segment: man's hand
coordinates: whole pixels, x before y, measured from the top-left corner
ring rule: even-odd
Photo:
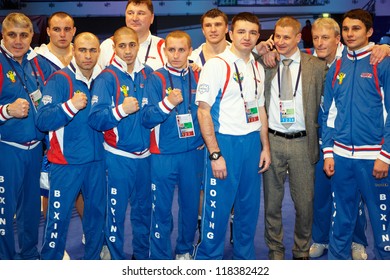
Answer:
[[[182,94],[180,89],[174,89],[169,93],[168,97],[168,101],[175,106],[179,105],[183,100]]]
[[[278,52],[275,50],[270,52],[269,52],[261,57],[261,58],[266,66],[270,68],[272,68],[276,66],[278,61],[280,60],[280,56]]]
[[[193,62],[193,63],[190,64],[191,69],[195,72],[200,71],[201,71],[202,67],[197,64]]]
[[[326,158],[324,161],[324,165],[323,169],[328,177],[329,177],[333,176],[335,172],[334,167],[334,159],[332,158]]]
[[[269,150],[265,150],[263,149],[262,153],[261,151],[259,166],[260,169],[258,173],[262,173],[268,170],[271,163],[271,159],[270,152]]]
[[[26,99],[20,98],[17,99],[17,100],[12,103],[9,104],[7,108],[8,114],[13,117],[18,118],[24,118],[28,116],[29,110],[29,103]]]
[[[77,110],[81,110],[85,108],[87,106],[87,102],[88,100],[86,94],[85,94],[82,92],[76,92],[72,98],[71,101],[73,105]]]
[[[211,160],[211,164],[213,175],[216,178],[222,180],[226,178],[227,176],[227,171],[225,159],[224,159],[222,155],[219,159],[215,160]]]
[[[371,49],[367,50],[370,51],[371,50],[372,52],[370,56],[370,64],[373,65],[377,63],[380,63],[385,57],[390,56],[390,47],[387,45],[374,45]]]
[[[255,46],[257,52],[260,56],[264,55],[273,50],[274,46],[273,35],[272,33],[271,35],[267,41],[261,41],[258,45],[257,43],[256,48]]]
[[[376,159],[375,161],[372,175],[377,179],[381,179],[384,178],[388,176],[388,172],[389,166],[388,164],[379,159]]]
[[[125,113],[127,114],[131,114],[139,110],[139,105],[138,100],[134,97],[126,97],[123,102],[122,105],[122,107]]]

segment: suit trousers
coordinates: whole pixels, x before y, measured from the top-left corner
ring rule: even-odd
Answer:
[[[308,257],[311,239],[313,212],[314,186],[314,175],[315,165],[311,164],[308,153],[308,137],[302,137],[293,139],[289,139],[271,134],[269,135],[272,163],[269,170],[264,173],[264,193],[265,215],[265,240],[269,250],[269,259],[284,259],[285,249],[283,242],[282,207],[282,203],[285,191],[284,184],[288,175],[291,196],[295,207],[295,222],[294,235],[293,258]]]

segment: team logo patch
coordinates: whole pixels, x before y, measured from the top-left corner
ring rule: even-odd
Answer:
[[[240,73],[237,75],[236,71],[233,75],[233,79],[238,83],[239,79],[242,83],[244,76],[243,78],[243,74],[241,73]]]
[[[340,72],[337,76],[338,84],[341,85],[343,81],[343,79],[347,76],[345,75],[347,74],[343,73]]]
[[[97,95],[93,95],[91,101],[91,103],[92,105],[98,102],[98,96]]]
[[[46,95],[45,94],[42,98],[42,100],[41,100],[44,105],[46,105],[50,103],[52,103],[52,96]]]
[[[129,87],[125,85],[122,85],[120,88],[121,91],[125,97],[129,97],[128,96]]]
[[[198,86],[198,92],[201,94],[208,92],[209,92],[209,85],[207,84],[202,84]]]
[[[16,81],[16,73],[14,71],[10,70],[11,71],[8,71],[6,75],[7,77],[8,78],[9,78],[12,83],[15,83]]]
[[[368,73],[361,73],[360,77],[363,78],[367,78],[371,79],[373,75],[374,74]]]

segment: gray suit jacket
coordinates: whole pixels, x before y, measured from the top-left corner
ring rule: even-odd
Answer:
[[[308,139],[308,145],[307,150],[309,158],[312,164],[315,164],[319,159],[318,128],[319,128],[318,121],[318,112],[322,94],[323,96],[325,78],[327,71],[326,62],[306,53],[301,52],[301,77],[304,112],[306,130]],[[270,68],[266,68],[264,65],[265,71],[265,105],[268,112],[269,108],[271,92],[271,83],[277,72],[278,67]]]

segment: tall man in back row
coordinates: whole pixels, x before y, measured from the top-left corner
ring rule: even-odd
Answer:
[[[139,45],[138,57],[142,63],[147,65],[156,70],[164,66],[166,59],[163,49],[164,49],[164,41],[162,38],[152,35],[149,29],[154,21],[154,10],[152,0],[128,0],[125,11],[125,16],[126,26],[132,28],[137,34],[140,46]],[[111,37],[102,42],[101,47],[101,52],[98,63],[102,69],[111,64],[114,57],[113,42],[113,38]]]

